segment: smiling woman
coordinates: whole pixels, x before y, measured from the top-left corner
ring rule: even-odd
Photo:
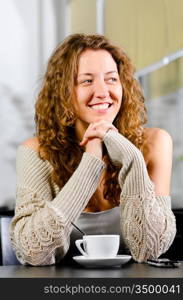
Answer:
[[[77,82],[75,88],[74,108],[78,118],[76,121],[76,129],[82,122],[85,130],[90,123],[99,121],[105,119],[112,123],[117,115],[119,111],[121,105],[122,97],[122,85],[119,76],[116,63],[113,58],[109,52],[105,50],[92,50],[88,49],[83,52],[80,56],[78,63],[78,73]],[[83,132],[80,132],[81,136],[83,135]]]
[[[76,254],[75,242],[77,235],[73,227],[73,222],[88,234],[120,234],[120,253],[130,252],[136,261],[143,262],[150,258],[157,258],[169,248],[175,236],[175,219],[171,209],[170,187],[171,169],[172,143],[169,133],[157,128],[147,128],[143,127],[146,122],[146,110],[144,104],[144,99],[139,85],[133,75],[134,69],[129,58],[122,49],[114,45],[102,35],[90,35],[76,34],[70,36],[61,44],[57,48],[50,59],[40,92],[35,107],[36,137],[28,139],[19,146],[17,153],[17,198],[15,215],[11,224],[11,236],[12,244],[18,258],[22,264],[46,265],[58,262],[64,264],[68,258]]]
[[[111,55],[108,51],[100,49],[96,50],[87,49],[80,55],[78,63],[78,74],[75,87],[75,96],[73,100],[74,109],[77,116],[77,119],[75,123],[75,127],[78,138],[81,140],[88,126],[88,124],[97,122],[101,120],[105,120],[112,123],[120,110],[122,98],[122,85],[119,76],[116,63]]]

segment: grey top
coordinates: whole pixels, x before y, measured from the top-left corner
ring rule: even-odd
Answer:
[[[121,229],[120,226],[120,207],[116,207],[111,209],[99,212],[82,212],[79,218],[75,223],[79,228],[87,234],[98,234],[96,235],[105,234],[119,234],[120,236],[120,247],[118,253],[119,254],[129,254],[129,251],[125,245],[122,235]],[[70,246],[68,252],[64,258],[61,262],[73,263],[72,257],[76,255],[82,255],[78,250],[75,245],[75,241],[78,239],[82,239],[82,235],[74,226],[70,237]]]

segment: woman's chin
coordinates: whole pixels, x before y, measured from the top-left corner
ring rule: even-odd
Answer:
[[[99,122],[103,120],[109,122],[109,123],[113,123],[113,122],[115,118],[108,116],[102,116],[94,118],[89,118],[91,119],[87,121],[90,121],[87,123],[92,123]]]

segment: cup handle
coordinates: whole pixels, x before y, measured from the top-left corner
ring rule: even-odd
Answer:
[[[81,253],[82,254],[85,256],[88,256],[88,254],[82,249],[81,244],[85,243],[84,242],[83,239],[78,239],[80,240],[76,240],[75,243],[76,246]]]

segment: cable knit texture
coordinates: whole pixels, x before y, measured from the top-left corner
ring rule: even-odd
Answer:
[[[162,253],[166,252],[172,243],[176,233],[176,226],[175,217],[171,209],[171,200],[170,196],[156,196],[154,190],[154,186],[149,177],[143,156],[139,149],[134,146],[128,139],[114,131],[110,130],[104,137],[104,141],[111,159],[114,164],[121,164],[122,166],[119,175],[119,183],[122,191],[120,196],[121,218],[121,228],[125,241],[131,252],[134,259],[139,262],[143,262],[150,258],[158,258]]]
[[[98,158],[85,152],[78,167],[64,187],[60,190],[57,185],[53,182],[51,177],[52,167],[48,161],[44,161],[40,159],[37,152],[26,146],[22,145],[18,147],[17,156],[17,191],[15,215],[12,221],[10,229],[10,234],[12,245],[19,260],[22,264],[41,265],[49,265],[57,262],[68,252],[70,241],[70,235],[73,227],[70,222],[75,222],[78,218],[97,188],[105,164]],[[171,200],[169,196],[155,196],[154,190],[154,186],[148,175],[144,159],[140,151],[128,140],[117,132],[110,130],[105,134],[104,141],[111,159],[114,164],[122,165],[119,175],[119,182],[121,189],[120,207],[121,215],[121,229],[126,243],[129,248],[134,259],[140,262],[145,261],[149,258],[156,258],[168,249],[174,238],[176,230],[175,222],[175,218],[171,210]]]
[[[10,232],[13,247],[19,260],[23,264],[27,263],[34,265],[46,265],[53,264],[65,255],[69,247],[69,237],[72,229],[71,222],[75,221],[86,206],[89,200],[95,191],[99,183],[101,173],[105,165],[101,160],[85,152],[77,169],[60,192],[58,187],[51,179],[52,166],[46,161],[41,160],[36,152],[26,146],[21,145],[18,149],[17,154],[17,199],[15,212],[15,216],[12,221]]]

